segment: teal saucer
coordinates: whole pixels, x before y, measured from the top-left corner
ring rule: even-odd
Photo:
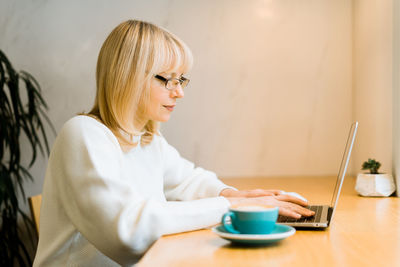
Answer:
[[[258,235],[252,234],[233,234],[226,231],[222,225],[216,226],[212,228],[212,231],[218,235],[222,238],[230,241],[234,243],[247,244],[257,244],[257,245],[274,243],[284,239],[294,234],[297,231],[293,227],[281,224],[276,224],[274,230],[269,234],[262,234]]]

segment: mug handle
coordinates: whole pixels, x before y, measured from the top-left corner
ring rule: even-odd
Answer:
[[[240,232],[233,228],[232,224],[227,224],[226,221],[226,217],[230,217],[232,222],[234,219],[235,221],[235,214],[232,212],[230,211],[226,213],[222,216],[221,223],[226,231],[227,231],[234,234],[240,234]]]

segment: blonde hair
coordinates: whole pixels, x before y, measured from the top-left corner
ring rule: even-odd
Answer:
[[[98,57],[96,73],[96,79],[97,91],[94,106],[87,115],[96,117],[114,133],[121,145],[135,145],[132,140],[132,135],[138,135],[144,131],[141,140],[142,145],[150,144],[154,134],[158,134],[159,122],[150,120],[146,122],[145,115],[150,98],[150,82],[155,74],[166,72],[186,73],[191,68],[193,59],[190,49],[177,37],[168,31],[150,23],[136,20],[128,20],[117,26],[109,35],[103,44]],[[143,129],[136,129],[134,125],[142,125],[146,123]]]

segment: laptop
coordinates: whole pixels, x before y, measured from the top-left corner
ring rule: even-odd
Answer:
[[[347,169],[351,154],[357,131],[358,127],[358,122],[354,122],[350,129],[340,167],[337,179],[330,206],[326,205],[317,205],[309,206],[308,208],[315,211],[315,215],[311,217],[304,217],[297,219],[292,218],[279,215],[277,222],[283,224],[289,225],[298,228],[317,228],[315,229],[327,228],[332,220],[335,212],[336,207],[338,203],[339,197]]]

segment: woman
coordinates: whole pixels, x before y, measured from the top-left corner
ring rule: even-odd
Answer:
[[[191,67],[192,55],[187,46],[175,36],[167,31],[149,23],[131,20],[122,23],[113,30],[102,46],[97,63],[97,93],[94,106],[88,114],[76,116],[65,123],[53,146],[48,165],[43,191],[43,200],[40,223],[40,238],[34,266],[113,266],[134,264],[153,242],[163,235],[199,229],[218,223],[230,205],[259,203],[279,206],[281,214],[294,217],[313,215],[304,207],[307,203],[297,198],[282,194],[276,190],[261,190],[239,191],[224,184],[212,172],[196,167],[190,162],[180,157],[179,153],[169,145],[159,132],[159,123],[168,121],[178,99],[184,96],[184,88],[190,81],[183,76]]]

